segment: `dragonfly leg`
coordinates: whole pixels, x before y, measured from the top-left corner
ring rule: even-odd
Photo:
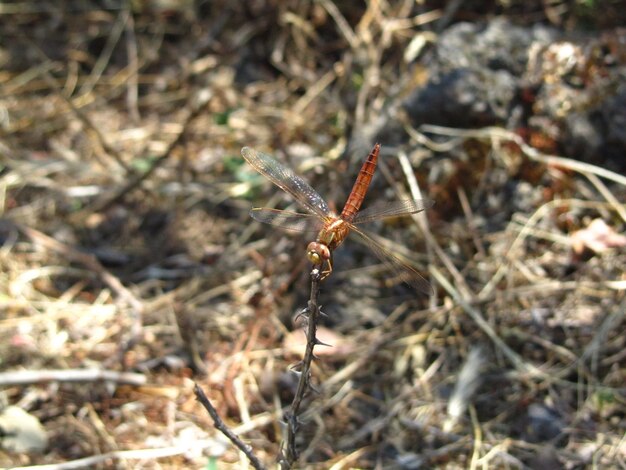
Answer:
[[[321,278],[319,279],[323,280],[329,276],[332,272],[333,269],[332,264],[332,254],[331,257],[326,260],[327,265],[327,269],[323,270],[321,273]]]

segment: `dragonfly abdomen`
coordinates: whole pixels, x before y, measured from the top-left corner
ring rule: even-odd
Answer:
[[[369,186],[372,180],[377,164],[380,148],[380,144],[377,143],[372,150],[365,161],[362,166],[341,214],[341,218],[349,222],[353,220],[357,213],[364,199]]]

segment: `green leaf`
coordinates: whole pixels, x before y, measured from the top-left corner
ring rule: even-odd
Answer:
[[[214,457],[209,457],[209,460],[207,461],[206,470],[216,470],[218,469],[217,464],[217,459]]]
[[[235,155],[229,155],[224,157],[222,161],[226,170],[230,173],[236,174],[244,165],[245,161],[241,156]]]
[[[364,78],[362,74],[357,73],[353,73],[351,77],[351,81],[353,86],[356,90],[360,90],[362,87],[364,82]]]
[[[143,173],[151,169],[154,163],[158,159],[154,155],[149,157],[137,158],[131,162],[131,167]]]
[[[214,122],[218,125],[222,126],[226,126],[228,123],[229,118],[230,114],[234,111],[231,109],[229,109],[225,111],[220,113],[215,113],[213,116]]]

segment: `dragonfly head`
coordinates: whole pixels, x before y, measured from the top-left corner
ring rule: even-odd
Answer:
[[[319,265],[330,258],[330,251],[327,245],[317,242],[310,242],[307,248],[307,257],[311,263],[315,265]]]

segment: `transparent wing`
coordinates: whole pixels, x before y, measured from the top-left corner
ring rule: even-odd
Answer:
[[[376,255],[384,265],[400,279],[417,291],[430,295],[434,292],[428,281],[416,270],[398,258],[388,250],[361,230],[351,225],[351,229],[356,234],[358,239]]]
[[[431,207],[435,202],[429,199],[421,199],[417,200],[409,199],[391,202],[384,202],[376,203],[357,213],[355,218],[351,223],[357,224],[393,217],[417,213]]]
[[[260,173],[270,180],[276,185],[291,195],[306,208],[313,213],[321,217],[329,216],[331,212],[327,204],[321,196],[306,182],[291,170],[268,155],[245,146],[242,150],[242,155],[246,161]]]
[[[268,208],[253,208],[250,212],[250,216],[254,219],[260,222],[280,227],[287,230],[302,232],[315,231],[319,231],[324,222],[316,216],[311,214],[304,214],[290,211]]]

